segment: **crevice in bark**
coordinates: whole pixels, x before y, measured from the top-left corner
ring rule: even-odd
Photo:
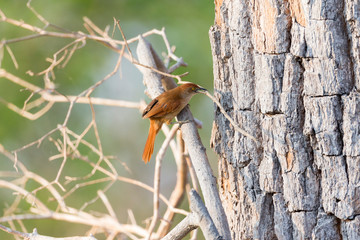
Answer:
[[[344,157],[343,160],[345,167],[345,171],[347,179],[347,183],[349,187],[350,180],[349,182],[349,177],[348,173],[349,171],[347,161],[347,156],[345,155],[342,156]]]
[[[360,212],[359,214],[355,214],[349,217],[348,220],[353,220],[357,217],[360,216]]]
[[[284,113],[280,111],[272,111],[270,112],[262,113],[262,115],[267,116],[283,115],[284,115]]]
[[[317,210],[309,210],[301,209],[303,210],[298,210],[288,211],[291,213],[295,213],[310,212],[317,212]]]
[[[352,88],[356,88],[355,79],[354,67],[355,67],[354,61],[357,61],[354,59],[354,55],[352,52],[352,47],[354,43],[353,44],[352,38],[353,32],[351,32],[351,29],[350,22],[346,21],[345,12],[345,4],[347,4],[348,3],[344,3],[341,11],[342,12],[341,17],[342,22],[344,30],[346,27],[347,33],[347,42],[348,42],[346,51],[348,56],[349,56],[349,60],[351,80]]]
[[[336,230],[338,233],[341,240],[345,239],[342,233],[341,228],[341,220],[338,218],[336,218]]]
[[[314,95],[307,95],[308,98],[316,99],[318,98],[333,97],[339,97],[341,98],[343,96],[347,96],[350,94],[348,93],[345,93],[341,94],[330,94]]]
[[[253,236],[257,239],[267,239],[271,240],[273,239],[277,239],[275,234],[274,227],[274,211],[273,194],[271,193],[266,193],[263,200],[261,209],[260,210],[259,223],[257,231],[258,236]]]
[[[334,157],[345,156],[342,154],[322,154],[322,156],[329,157]]]

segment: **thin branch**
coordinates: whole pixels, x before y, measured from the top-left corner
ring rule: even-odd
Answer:
[[[47,27],[50,23],[43,17],[31,6],[31,1],[33,0],[28,0],[27,4],[26,5],[34,14],[39,20],[45,24],[45,27]]]
[[[219,234],[215,225],[202,201],[200,197],[195,190],[191,190],[189,194],[190,196],[190,203],[191,203],[190,207],[192,212],[187,216],[161,240],[179,240],[186,236],[189,232],[198,227],[200,227],[206,239],[220,240],[223,239]]]
[[[5,188],[10,189],[17,193],[22,195],[22,196],[26,197],[27,203],[28,201],[31,205],[35,206],[42,211],[47,212],[49,212],[50,211],[45,204],[44,204],[37,198],[32,194],[24,189],[14,184],[7,181],[1,180],[0,181],[0,188]]]
[[[0,225],[0,229],[15,236],[18,236],[23,238],[27,240],[96,240],[96,238],[92,236],[86,237],[82,237],[78,236],[62,238],[56,238],[48,236],[46,236],[38,234],[36,229],[31,233],[26,233],[14,230],[13,230],[2,225]]]
[[[147,239],[149,240],[157,222],[159,215],[159,201],[160,181],[160,173],[162,160],[165,154],[165,152],[171,141],[179,128],[179,124],[176,124],[171,130],[169,134],[166,138],[156,156],[156,160],[154,178],[154,185],[153,206],[153,215],[151,223],[149,227]]]
[[[52,107],[54,103],[55,102],[48,102],[44,107],[34,114],[27,111],[23,109],[18,108],[17,106],[12,103],[8,102],[2,98],[0,98],[0,102],[1,102],[11,110],[26,118],[30,120],[35,120],[39,118],[49,111]]]
[[[20,21],[6,17],[3,11],[2,12],[0,8],[0,15],[1,19],[0,20],[21,28],[23,28],[32,32],[35,32],[35,34],[30,35],[14,39],[2,40],[2,44],[9,44],[13,43],[41,37],[46,36],[62,38],[71,38],[73,39],[84,38],[101,42],[109,43],[113,43],[121,45],[125,45],[125,41],[96,36],[97,35],[91,35],[79,32],[72,32],[68,30],[62,29],[67,32],[55,32],[47,31],[41,28],[36,27],[26,23],[24,21]],[[160,30],[156,29],[153,29],[141,34],[145,37],[155,34],[162,36],[168,50],[168,52],[171,52],[171,48],[167,47],[169,46],[164,29]],[[130,44],[139,41],[139,36],[130,39],[127,39],[127,43]],[[94,28],[95,24],[92,23],[88,18],[84,17],[84,22]],[[170,54],[175,61],[179,58],[174,55],[174,54]],[[53,26],[51,23],[49,26]]]
[[[93,175],[96,171],[97,166],[99,166],[104,158],[104,156],[101,142],[97,126],[95,116],[95,110],[90,100],[90,105],[92,116],[92,124],[94,131],[95,136],[97,143],[97,149],[99,150],[100,156],[99,154],[99,159],[97,163],[95,168],[92,171]],[[110,163],[109,165],[111,165]]]
[[[131,184],[137,186],[146,190],[153,193],[155,189],[146,184],[142,182],[136,180],[121,176],[116,176],[112,174],[112,173],[105,169],[100,166],[99,165],[98,170],[101,172],[111,177],[111,178],[115,178],[119,181]],[[189,212],[186,211],[182,209],[173,208],[170,203],[169,201],[164,195],[160,194],[159,193],[159,198],[169,207],[170,207],[173,212],[181,214],[186,216]],[[91,162],[86,158],[79,157],[79,159],[80,159],[90,164],[90,165],[94,167],[95,165],[95,163]]]
[[[117,217],[116,216],[115,212],[110,203],[108,199],[104,193],[104,192],[100,190],[97,192],[100,198],[103,202],[107,210],[112,218],[114,218],[114,220],[118,221]]]
[[[6,44],[6,48],[11,58],[15,68],[18,69],[19,67],[19,66],[16,60],[15,56],[12,51],[10,47],[7,45]]]
[[[14,230],[11,229],[7,227],[0,224],[0,229],[6,232],[16,236],[20,236],[20,237],[24,238],[28,237],[28,234]]]
[[[28,178],[31,179],[32,179],[40,184],[50,192],[53,197],[55,198],[59,205],[61,210],[65,212],[69,211],[64,201],[64,199],[59,193],[52,185],[51,183],[50,183],[44,178],[40,176],[39,175],[29,171],[26,171],[24,175]],[[34,194],[38,191],[37,190],[35,190],[31,192]]]
[[[124,41],[126,47],[130,55],[132,63],[134,60],[134,58],[131,51],[126,38],[124,32],[123,32],[121,27],[119,23],[119,20],[115,20],[115,17],[114,20],[115,21],[118,28],[121,34]]]
[[[58,127],[51,130],[47,133],[38,139],[30,143],[19,148],[12,151],[12,153],[17,154],[17,152],[19,152],[24,150],[36,144],[37,144],[38,148],[39,147],[43,140],[52,134],[60,129],[59,125]]]
[[[95,197],[89,201],[85,202],[80,208],[79,210],[82,211],[88,206],[96,202],[100,197],[100,195],[96,195],[96,197]],[[112,179],[103,190],[104,193],[108,191],[110,188],[115,182],[116,181]]]
[[[229,120],[231,124],[234,128],[234,129],[242,134],[247,137],[251,139],[257,144],[259,144],[259,141],[253,136],[244,130],[235,123],[235,122],[228,114],[217,99],[208,92],[204,92],[203,94],[204,94],[210,98],[219,108],[222,114]]]
[[[173,138],[170,142],[170,147],[171,149],[176,162],[179,162],[180,161],[179,157],[177,144]],[[167,125],[163,125],[161,129],[165,136],[168,136],[170,133],[170,129]]]
[[[183,153],[183,157],[185,158],[187,165],[188,168],[190,173],[190,176],[193,187],[196,191],[200,191],[199,184],[194,168],[189,155],[187,151]]]
[[[80,142],[89,148],[91,151],[99,156],[103,156],[103,159],[111,170],[112,172],[113,179],[116,179],[117,174],[118,175],[116,170],[111,164],[109,159],[103,155],[103,153],[99,151],[96,147],[87,141],[83,139],[84,134],[85,130],[82,135],[78,135],[69,129],[67,129],[67,132],[71,135],[77,139],[77,141],[76,146],[71,146],[75,149],[73,150],[77,149],[78,143]],[[98,164],[94,164],[93,169],[96,169],[96,171],[99,165]],[[94,170],[93,170],[91,174],[85,178],[88,178],[94,174]],[[91,126],[92,126],[92,124],[88,125]],[[78,157],[80,156],[75,156]]]
[[[110,177],[106,177],[104,178],[96,179],[94,180],[76,184],[74,187],[69,190],[64,194],[63,199],[65,199],[71,195],[72,193],[81,188],[92,185],[105,182],[111,181],[113,179]],[[68,179],[71,177],[65,177]]]
[[[173,190],[169,199],[171,206],[175,208],[180,204],[184,194],[187,180],[187,168],[185,159],[183,154],[185,149],[184,143],[181,136],[181,131],[177,131],[177,136],[178,150],[177,155],[180,155],[179,160],[180,161],[176,161],[177,167],[177,177],[176,184]],[[160,225],[157,231],[157,236],[161,237],[165,236],[171,226],[171,222],[175,214],[169,207],[165,213],[163,217]]]

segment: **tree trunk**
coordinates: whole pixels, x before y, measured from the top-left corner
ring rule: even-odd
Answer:
[[[322,0],[303,1],[297,0],[258,0],[248,1],[215,0],[215,24],[210,30],[210,38],[213,51],[215,95],[225,109],[242,128],[259,140],[259,145],[235,131],[226,118],[216,108],[212,140],[212,145],[219,158],[219,183],[221,195],[233,239],[360,239],[360,93],[355,89],[360,89],[360,32],[360,1]]]

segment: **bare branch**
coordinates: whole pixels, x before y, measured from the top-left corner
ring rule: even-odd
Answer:
[[[36,229],[34,229],[32,233],[24,233],[19,231],[13,230],[2,225],[0,225],[0,229],[13,235],[21,237],[27,240],[96,240],[96,238],[92,236],[86,237],[82,237],[78,236],[62,238],[56,238],[48,236],[46,236],[38,234]]]
[[[14,236],[19,236],[24,238],[27,237],[27,234],[25,233],[10,229],[11,228],[5,227],[7,226],[0,225],[0,229],[11,234],[16,235]]]
[[[169,201],[172,207],[176,207],[179,205],[183,197],[187,180],[187,168],[185,159],[184,154],[185,149],[184,143],[181,137],[181,131],[177,131],[178,149],[177,155],[181,156],[177,159],[176,157],[177,171],[177,179],[175,187],[170,197]],[[159,237],[163,237],[168,231],[171,225],[171,222],[175,214],[172,210],[168,207],[164,215],[160,225],[158,229],[157,234]]]
[[[108,199],[104,193],[104,192],[100,190],[99,189],[98,194],[100,198],[103,202],[110,215],[110,216],[114,218],[114,220],[118,221],[117,217],[116,216],[115,212],[110,203]]]
[[[169,134],[166,138],[161,147],[156,157],[155,171],[154,176],[154,187],[153,208],[153,215],[151,223],[149,229],[149,233],[147,239],[149,240],[157,222],[159,215],[159,201],[160,181],[160,175],[161,163],[163,158],[165,154],[165,151],[169,145],[169,144],[171,140],[175,135],[178,129],[179,129],[179,125],[177,123],[171,130]]]
[[[219,108],[222,114],[229,120],[231,124],[235,129],[235,130],[239,132],[245,136],[251,139],[257,144],[259,144],[259,141],[253,136],[238,126],[235,122],[228,114],[216,98],[215,98],[208,92],[206,92],[202,94],[204,94],[210,98]]]
[[[206,239],[210,239],[219,240],[223,239],[219,234],[216,227],[209,214],[200,197],[195,190],[191,190],[189,194],[190,196],[190,207],[192,212],[187,216],[161,240],[180,240],[185,236],[191,231],[198,227],[200,227]]]

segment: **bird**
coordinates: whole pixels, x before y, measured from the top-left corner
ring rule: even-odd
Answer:
[[[144,149],[143,153],[142,158],[145,163],[149,162],[153,153],[154,147],[155,138],[164,123],[171,124],[171,121],[180,113],[183,108],[187,106],[191,98],[196,94],[202,92],[207,92],[207,90],[195,84],[191,83],[187,83],[176,87],[164,92],[152,100],[143,111],[142,116],[143,119],[150,118],[150,124],[148,136]]]

